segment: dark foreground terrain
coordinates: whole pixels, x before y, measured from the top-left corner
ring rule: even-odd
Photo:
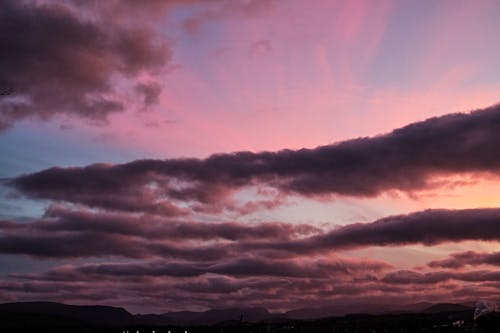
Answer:
[[[0,304],[0,332],[91,332],[166,333],[203,332],[226,333],[247,332],[260,333],[283,332],[321,333],[356,332],[380,333],[405,332],[500,332],[500,315],[495,312],[473,321],[473,309],[462,305],[434,305],[416,312],[371,315],[365,314],[356,314],[318,319],[294,319],[288,314],[272,314],[260,308],[212,310],[205,312],[178,312],[161,315],[133,315],[121,308],[102,306],[76,306],[53,303],[11,303],[9,304]]]

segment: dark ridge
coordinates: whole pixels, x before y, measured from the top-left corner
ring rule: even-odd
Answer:
[[[126,326],[134,323],[134,316],[122,308],[107,306],[102,306],[94,305],[90,306],[70,305],[52,302],[21,302],[17,303],[10,303],[0,304],[0,314],[5,315],[30,316],[35,316],[56,317],[60,319],[76,320],[83,323],[87,323],[93,325],[116,326]]]
[[[435,304],[427,308],[422,311],[424,313],[436,313],[455,312],[466,311],[473,310],[474,308],[462,304],[446,303],[438,303],[440,304]]]
[[[228,321],[241,322],[249,322],[253,323],[272,318],[273,315],[269,313],[267,309],[258,307],[256,308],[243,308],[221,309],[214,309],[202,312],[193,312],[189,311],[171,312],[159,315],[145,314],[147,315],[136,315],[136,321],[142,323],[149,325],[175,325],[179,326],[194,325],[213,325],[219,323]]]
[[[357,314],[353,314],[353,308],[340,304],[336,304],[329,307],[296,310],[285,313],[270,313],[267,309],[258,307],[244,308],[214,309],[202,312],[183,311],[160,314],[133,315],[122,308],[106,306],[79,306],[48,302],[0,303],[0,332],[49,332],[53,333],[68,332],[76,333],[91,332],[150,332],[154,331],[159,333],[168,332],[212,333],[267,332],[298,332],[302,333],[343,332],[428,332],[440,331],[445,332],[497,332],[489,329],[500,327],[500,315],[495,313],[473,321],[473,308],[462,304],[441,303],[428,306],[428,302],[400,306],[400,313],[388,313],[385,307],[375,308],[375,304],[358,305],[356,309]]]

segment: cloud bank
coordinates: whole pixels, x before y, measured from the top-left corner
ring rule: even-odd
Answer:
[[[444,184],[440,177],[469,174],[496,174],[500,166],[500,160],[495,152],[500,142],[500,106],[494,106],[473,112],[452,114],[411,124],[380,136],[354,139],[312,149],[286,150],[275,152],[241,152],[213,155],[205,159],[185,158],[161,160],[138,160],[123,164],[95,164],[84,167],[62,168],[56,167],[10,180],[9,184],[26,196],[87,205],[96,208],[136,211],[174,215],[180,212],[176,207],[189,205],[192,210],[213,210],[217,212],[234,204],[231,198],[235,192],[254,187],[274,190],[276,194],[266,199],[271,207],[286,195],[319,196],[341,196],[374,197],[386,191],[403,191],[408,193],[438,187]]]
[[[56,207],[48,210],[44,218],[30,222],[0,221],[0,253],[29,255],[36,257],[72,257],[117,256],[135,258],[149,258],[154,257],[178,259],[197,259],[223,260],[229,256],[237,256],[243,253],[253,256],[281,259],[328,254],[352,249],[379,246],[400,246],[414,244],[429,246],[450,242],[473,241],[500,241],[500,209],[436,210],[430,210],[385,218],[369,223],[357,223],[327,231],[305,224],[299,225],[275,222],[263,222],[256,224],[229,222],[200,222],[185,220],[180,221],[148,215],[143,216],[70,210]]]
[[[52,300],[92,300],[105,303],[163,307],[167,309],[210,307],[224,295],[223,306],[247,304],[278,309],[300,307],[305,303],[320,306],[338,302],[354,305],[360,302],[398,302],[462,300],[498,293],[500,273],[490,269],[467,270],[468,266],[497,266],[499,254],[474,252],[456,253],[445,259],[432,261],[425,268],[399,269],[381,259],[347,257],[346,251],[376,247],[430,246],[467,241],[496,242],[500,241],[500,208],[454,209],[436,209],[391,216],[366,223],[356,223],[328,230],[311,224],[294,224],[277,221],[251,223],[228,219],[226,211],[242,213],[270,209],[284,203],[289,196],[321,197],[328,196],[374,196],[393,190],[412,192],[442,185],[435,177],[462,174],[495,175],[500,163],[494,152],[499,143],[500,106],[492,107],[466,114],[453,114],[418,122],[376,137],[355,139],[313,149],[289,150],[275,152],[219,154],[203,159],[186,158],[161,160],[139,160],[123,164],[96,164],[83,167],[53,168],[7,180],[7,184],[23,196],[52,202],[43,217],[26,221],[0,220],[0,254],[21,255],[56,262],[44,272],[14,274],[0,283],[0,291],[21,301],[40,297]],[[58,260],[79,260],[71,264],[59,264]]]

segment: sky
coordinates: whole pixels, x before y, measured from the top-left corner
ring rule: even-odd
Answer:
[[[420,302],[468,302],[500,295],[500,160],[497,149],[500,144],[500,45],[500,3],[496,1],[177,0],[115,1],[8,0],[0,2],[0,258],[0,302],[40,301],[121,306],[134,313],[161,313],[169,311],[258,306],[275,311],[343,305],[350,309],[368,309],[370,305],[400,306]]]

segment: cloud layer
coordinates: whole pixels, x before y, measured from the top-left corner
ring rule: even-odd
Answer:
[[[433,261],[428,264],[429,267],[436,268],[449,268],[454,269],[461,268],[468,265],[473,266],[485,265],[500,266],[500,252],[489,253],[470,251],[465,252],[451,254],[449,258],[446,259]]]
[[[415,123],[376,137],[355,139],[313,149],[289,150],[256,153],[246,152],[213,155],[205,159],[190,158],[161,160],[139,160],[119,165],[95,164],[84,167],[64,168],[56,167],[28,175],[24,175],[10,181],[10,185],[25,195],[35,198],[65,201],[97,208],[155,213],[170,215],[181,214],[180,206],[192,209],[219,212],[226,207],[231,207],[235,210],[244,210],[245,207],[236,205],[232,197],[237,192],[253,187],[275,191],[273,195],[266,198],[267,205],[273,207],[285,196],[292,194],[307,196],[339,195],[365,197],[372,197],[387,191],[396,190],[410,193],[446,185],[442,177],[469,174],[495,174],[500,166],[500,161],[495,153],[500,141],[500,106],[495,106],[467,114],[452,114]]]
[[[474,241],[500,241],[500,209],[438,210],[431,210],[404,215],[388,217],[369,223],[357,223],[327,231],[305,224],[299,225],[275,222],[261,222],[257,224],[230,222],[199,222],[187,220],[176,220],[149,215],[140,216],[125,214],[72,210],[60,207],[53,207],[48,210],[44,218],[30,222],[0,221],[0,253],[24,254],[36,257],[85,257],[114,256],[136,258],[149,258],[154,257],[180,259],[197,259],[223,260],[229,256],[237,256],[242,253],[258,257],[283,258],[293,258],[315,254],[325,254],[359,248],[379,246],[398,246],[416,244],[430,246],[449,242]],[[434,263],[430,267],[447,267],[446,263]]]
[[[214,155],[204,159],[139,160],[123,164],[96,164],[83,167],[53,168],[11,179],[6,182],[21,195],[51,202],[43,217],[26,221],[0,220],[0,254],[21,255],[53,262],[52,267],[42,272],[12,274],[0,282],[0,290],[9,298],[24,300],[40,297],[52,300],[92,300],[97,302],[173,309],[212,307],[224,294],[223,306],[246,304],[281,309],[300,307],[303,303],[325,306],[333,302],[344,302],[350,306],[380,302],[402,304],[416,301],[444,301],[450,298],[461,301],[498,292],[500,273],[490,268],[498,265],[498,253],[471,252],[451,254],[447,259],[430,261],[426,267],[401,269],[384,260],[369,258],[352,258],[346,252],[375,247],[433,246],[467,241],[492,243],[500,241],[500,208],[457,209],[436,209],[386,217],[367,223],[355,223],[331,229],[320,228],[312,223],[293,224],[273,221],[243,222],[238,214],[271,209],[282,204],[292,196],[321,197],[327,195],[374,196],[392,190],[412,192],[444,185],[435,178],[461,174],[494,175],[500,164],[494,152],[499,143],[500,106],[465,114],[453,114],[412,124],[377,137],[355,139],[313,149],[255,153],[247,152]],[[237,212],[234,219],[228,218],[227,211]],[[470,266],[489,266],[489,269],[470,269]],[[71,264],[58,263],[66,259],[76,260]]]
[[[500,285],[500,272],[493,270],[462,270],[464,265],[498,265],[498,254],[468,252],[454,255],[449,259],[429,263],[430,268],[440,270],[401,270],[382,260],[341,256],[341,251],[378,246],[399,246],[411,244],[432,245],[469,240],[499,242],[500,209],[431,210],[386,218],[369,223],[360,223],[325,231],[308,224],[299,225],[271,222],[254,224],[230,222],[200,222],[148,215],[80,210],[63,206],[51,206],[42,218],[32,221],[0,221],[0,253],[56,260],[67,258],[79,259],[70,264],[56,264],[45,272],[33,273],[11,273],[8,278],[0,281],[1,299],[18,300],[45,299],[70,302],[90,301],[106,304],[125,304],[129,307],[164,309],[192,309],[200,307],[255,305],[278,309],[290,309],[304,306],[324,306],[342,303],[345,311],[368,308],[373,302],[388,307],[419,301],[464,301],[498,292]],[[100,259],[94,263],[81,260],[91,258]]]
[[[18,170],[38,170],[53,158],[71,167],[56,167],[0,181],[9,187],[0,225],[0,301],[44,300],[124,306],[131,311],[199,310],[216,307],[265,306],[274,311],[312,306],[341,312],[390,309],[391,305],[420,302],[458,302],[499,295],[500,208],[455,209],[454,202],[466,207],[498,206],[494,194],[500,163],[497,152],[500,142],[500,106],[430,118],[376,136],[352,138],[352,133],[376,133],[420,115],[433,115],[439,109],[463,110],[493,102],[499,86],[488,77],[499,63],[492,52],[481,52],[497,39],[498,24],[493,3],[444,6],[426,23],[406,25],[415,8],[405,3],[319,2],[315,4],[268,0],[119,0],[4,0],[0,7],[0,132],[24,120],[63,122],[55,150],[43,151],[55,143],[51,133],[57,126],[21,126],[5,135],[6,165],[10,176]],[[204,158],[143,159],[120,164],[88,164],[90,159],[122,160],[124,156],[203,156],[214,151],[225,152]],[[412,201],[422,195],[444,194],[458,195],[450,200],[441,197],[430,205],[451,208],[425,210],[426,200]],[[459,187],[477,181],[473,195]],[[253,148],[271,149],[294,148],[276,151],[229,151]],[[409,39],[419,51],[401,46]],[[332,143],[331,137],[353,139]],[[83,124],[107,126],[97,130]],[[307,150],[321,142],[330,144]],[[464,41],[471,45],[464,53]]]

